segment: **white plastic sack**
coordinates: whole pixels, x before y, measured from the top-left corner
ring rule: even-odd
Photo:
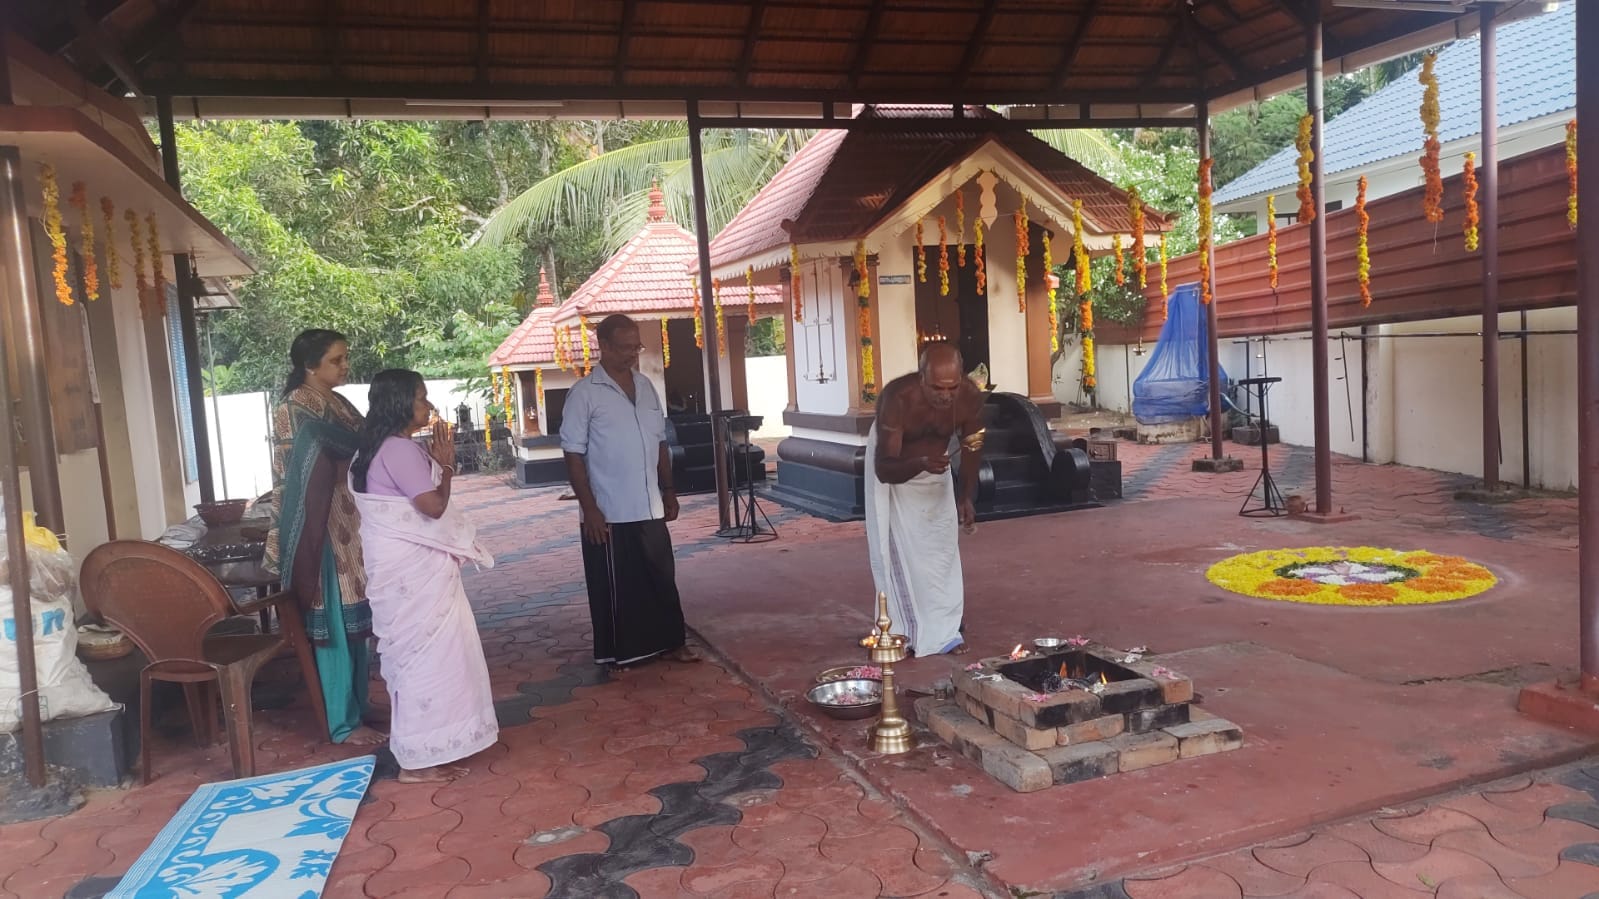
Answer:
[[[77,634],[73,621],[71,600],[66,598],[48,599],[32,599],[34,652],[42,720],[79,717],[114,708],[116,704],[92,682],[85,664],[77,658]],[[12,594],[8,586],[0,585],[0,626],[4,627],[0,634],[0,732],[12,731],[20,727],[20,675],[16,642],[17,623],[10,615]]]

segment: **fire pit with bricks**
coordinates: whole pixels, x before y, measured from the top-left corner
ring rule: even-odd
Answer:
[[[966,665],[954,671],[952,699],[926,698],[917,703],[919,716],[940,738],[1016,791],[1027,792],[1240,748],[1243,732],[1234,724],[1196,708],[1190,679],[1146,657],[1144,648],[1118,650],[1075,637],[1057,649],[1036,652],[1018,647],[1009,654]]]

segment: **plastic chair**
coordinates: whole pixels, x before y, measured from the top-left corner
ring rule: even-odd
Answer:
[[[197,738],[203,745],[212,741],[215,709],[208,690],[213,681],[219,689],[235,777],[247,777],[255,774],[251,695],[256,672],[286,644],[282,635],[269,634],[209,636],[212,627],[232,614],[251,614],[263,606],[284,601],[291,595],[283,592],[248,604],[248,609],[234,604],[220,581],[207,568],[172,548],[144,541],[113,541],[95,548],[84,561],[79,582],[88,610],[128,636],[144,653],[149,661],[140,674],[140,749],[143,784],[150,781],[151,682],[157,680],[182,684]]]

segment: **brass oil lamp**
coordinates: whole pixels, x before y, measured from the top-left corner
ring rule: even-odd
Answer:
[[[893,664],[906,658],[908,637],[890,632],[892,624],[888,616],[886,594],[878,593],[879,612],[874,630],[862,643],[868,648],[870,662],[882,668],[882,700],[880,718],[870,731],[869,750],[881,754],[899,754],[911,749],[910,726],[899,711],[894,680]]]

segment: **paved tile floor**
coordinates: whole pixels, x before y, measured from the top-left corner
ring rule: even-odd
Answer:
[[[461,480],[456,499],[476,516],[499,565],[467,574],[505,727],[499,744],[471,761],[472,775],[449,786],[403,785],[381,776],[355,820],[325,896],[963,897],[1005,895],[983,862],[952,851],[899,802],[875,791],[854,767],[717,658],[693,665],[661,663],[607,675],[588,663],[588,623],[576,543],[575,511],[552,490],[516,491],[484,476]],[[1383,896],[1583,896],[1599,890],[1599,774],[1579,764],[1480,787],[1174,868],[1098,883],[1060,897]],[[197,785],[229,776],[225,747],[193,748],[178,716],[155,747],[155,781],[147,787],[96,792],[82,809],[61,818],[0,827],[0,897],[98,896],[123,872]],[[1340,500],[1413,528],[1465,532],[1569,551],[1575,541],[1575,503],[1559,498],[1495,506],[1466,506],[1451,499],[1463,478],[1341,460],[1335,473]],[[1205,495],[1236,506],[1256,473],[1200,477],[1186,472],[1196,448],[1121,446],[1129,501]],[[317,741],[302,702],[257,711],[258,762],[264,770],[280,770],[357,754]],[[714,505],[693,497],[674,532],[680,560],[737,550],[714,538]],[[787,545],[860,535],[860,524],[835,525],[770,506]],[[1273,463],[1289,491],[1307,483],[1309,450],[1275,447]],[[292,665],[279,664],[264,678],[292,680]]]

